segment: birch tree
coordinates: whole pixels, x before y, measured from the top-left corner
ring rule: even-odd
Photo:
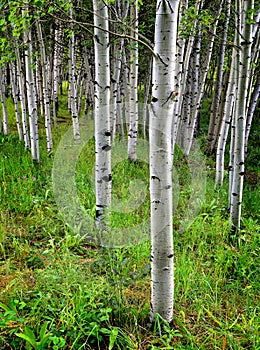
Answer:
[[[109,47],[109,36],[108,31],[109,27],[108,16],[108,8],[104,1],[97,0],[93,0],[94,18],[94,40],[95,62],[95,99],[94,103],[95,125],[95,140],[96,160],[95,169],[96,205],[96,215],[97,225],[102,229],[107,210],[111,203],[111,186],[112,182],[111,167],[111,136],[110,113],[110,70]]]
[[[50,101],[49,97],[48,84],[47,79],[48,81],[47,68],[47,63],[45,46],[43,38],[41,24],[39,19],[40,18],[36,19],[36,26],[39,43],[40,47],[40,51],[42,66],[42,76],[43,104],[43,108],[45,119],[46,143],[47,141],[47,151],[50,152],[52,151],[52,141],[51,122]]]
[[[128,159],[132,161],[137,161],[136,149],[137,145],[138,129],[138,40],[138,0],[134,0],[130,6],[131,30],[131,36],[134,38],[131,44],[130,50],[129,67],[129,91],[130,95],[129,116],[128,141]]]
[[[60,22],[56,20],[55,24],[54,39],[54,44],[53,65],[53,92],[52,96],[53,104],[53,118],[54,124],[55,126],[57,122],[58,104],[58,89],[60,77],[61,70],[62,52],[62,43],[61,45],[63,34],[61,28],[61,24]]]
[[[230,17],[231,7],[231,0],[226,1],[226,6],[225,17],[223,27],[223,32],[221,40],[221,43],[217,57],[217,63],[218,61],[216,78],[214,86],[214,93],[211,106],[210,123],[208,130],[207,142],[206,149],[206,153],[211,154],[215,152],[220,128],[221,127],[220,104],[221,95],[223,87],[223,77],[225,60],[226,46],[228,34],[228,30]]]
[[[20,52],[18,44],[18,39],[14,37],[14,47],[16,59],[17,73],[18,84],[19,90],[19,97],[20,101],[21,109],[22,122],[23,136],[25,147],[25,148],[29,149],[30,142],[29,141],[28,127],[27,118],[26,112],[27,112],[26,102],[25,83],[25,79],[21,61]]]
[[[6,100],[5,93],[5,85],[3,71],[1,65],[0,66],[0,98],[2,106],[3,124],[3,132],[5,136],[9,135],[9,131],[8,116]]]
[[[32,58],[33,56],[32,37],[30,23],[28,23],[29,18],[28,17],[28,7],[25,7],[22,11],[22,15],[26,21],[24,31],[24,43],[25,49],[24,53],[26,85],[27,99],[29,118],[30,135],[31,149],[32,159],[38,163],[40,159],[39,145],[38,132],[38,120],[36,100],[35,91],[35,84],[33,66],[33,62]]]
[[[254,7],[254,0],[246,0],[241,4],[240,0],[236,0],[236,11],[238,18],[238,24],[237,28],[238,32],[237,37],[237,68],[238,76],[237,85],[238,87],[234,119],[235,132],[233,154],[234,152],[234,169],[231,188],[230,189],[231,200],[230,213],[231,226],[235,231],[240,228],[241,210],[242,203],[243,185],[245,169],[245,142],[247,102],[249,95],[249,78],[252,42],[252,13],[251,11]]]
[[[16,72],[15,65],[12,61],[10,64],[10,76],[12,92],[14,104],[16,120],[17,130],[18,130],[19,140],[22,141],[23,139],[23,133],[21,121],[19,106],[19,91],[17,85]]]
[[[174,79],[175,73],[176,40],[179,0],[158,0],[156,6],[155,40],[152,79],[152,96],[150,122],[150,189],[151,211],[151,278],[152,282],[151,299],[151,322],[155,320],[156,314],[158,314],[169,322],[171,322],[173,317],[174,285],[174,278],[172,216],[172,165],[171,138],[173,107],[173,101],[172,97],[175,83]]]
[[[69,82],[70,86],[68,100],[69,106],[69,110],[71,110],[73,126],[74,137],[75,141],[81,140],[80,139],[80,133],[78,117],[77,93],[76,70],[76,47],[74,27],[73,21],[70,25],[71,31],[70,41],[69,46]],[[71,5],[70,12],[70,16],[72,20],[73,18],[73,8]]]

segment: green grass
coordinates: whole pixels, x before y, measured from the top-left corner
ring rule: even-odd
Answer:
[[[230,243],[228,214],[226,210],[227,202],[227,183],[218,191],[214,191],[214,171],[208,166],[205,199],[196,218],[186,231],[179,233],[178,228],[190,196],[189,186],[190,176],[187,165],[180,152],[177,152],[175,162],[180,181],[179,210],[174,222],[175,270],[175,311],[173,324],[169,325],[158,317],[152,329],[148,327],[150,290],[150,245],[148,240],[136,245],[113,249],[92,246],[81,237],[75,236],[59,212],[53,195],[51,174],[55,150],[50,157],[45,151],[44,133],[41,129],[41,164],[34,165],[29,154],[18,140],[13,129],[10,137],[0,136],[0,286],[0,348],[4,350],[15,349],[168,349],[260,349],[260,336],[259,295],[260,285],[259,186],[246,181],[245,186],[241,235],[235,247]],[[127,225],[129,231],[149,217],[148,167],[145,161],[135,164],[122,159],[113,168],[113,197],[123,204],[121,213],[114,213],[110,218],[112,228],[119,231]],[[82,203],[94,219],[95,205],[93,185],[94,145],[92,140],[83,150],[77,163],[76,180],[78,195]],[[62,122],[54,131],[55,149],[68,126]],[[132,190],[137,183],[127,184],[137,178],[143,186],[143,202],[136,205],[140,195]]]

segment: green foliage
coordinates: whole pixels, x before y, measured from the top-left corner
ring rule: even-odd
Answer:
[[[181,150],[177,148],[175,156],[176,173],[179,169],[180,197],[179,201],[180,217],[176,219],[174,229],[175,273],[175,311],[173,324],[170,325],[158,316],[152,328],[148,327],[150,291],[150,241],[135,246],[115,249],[91,247],[82,237],[74,235],[60,217],[53,196],[50,176],[53,160],[45,151],[44,129],[39,132],[42,151],[42,160],[40,165],[33,164],[29,153],[13,134],[15,119],[10,117],[12,136],[0,138],[1,157],[0,164],[0,348],[4,350],[15,349],[140,349],[144,350],[153,349],[256,349],[260,348],[259,293],[260,244],[259,237],[259,185],[253,184],[246,178],[241,234],[235,246],[229,238],[229,223],[227,209],[227,183],[216,192],[214,188],[214,171],[212,161],[208,159],[206,197],[197,218],[185,232],[178,233],[179,221],[190,195],[189,187],[190,177],[189,168]],[[114,191],[113,195],[121,201],[128,201],[131,189],[128,185],[134,178],[145,182],[144,190],[148,198],[148,166],[143,162],[133,164],[125,160],[119,162],[113,167]],[[90,140],[80,157],[76,171],[76,179],[78,192],[84,206],[94,211],[95,205],[93,187],[94,140]],[[121,229],[124,223],[130,227],[135,222],[149,217],[149,198],[131,215],[117,216],[113,223],[115,229]],[[60,123],[54,130],[55,148],[67,127],[67,123]],[[251,172],[255,174],[255,163],[251,157]],[[202,112],[202,118],[206,117],[207,107],[205,103]],[[255,142],[252,137],[250,153]]]

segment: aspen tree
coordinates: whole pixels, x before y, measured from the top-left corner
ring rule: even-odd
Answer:
[[[218,8],[215,16],[214,23],[212,23],[212,27],[207,38],[206,53],[204,61],[200,66],[200,74],[198,88],[198,92],[195,100],[193,114],[194,112],[192,126],[190,129],[189,142],[188,147],[186,147],[185,152],[186,156],[188,156],[190,151],[193,140],[196,125],[201,106],[202,99],[205,91],[205,86],[208,73],[214,46],[217,28],[218,24],[222,11],[224,0],[220,0]]]
[[[60,77],[61,69],[60,70],[62,58],[62,44],[61,46],[62,38],[62,33],[61,26],[60,22],[56,21],[55,23],[54,38],[54,44],[53,65],[53,94],[52,98],[53,102],[53,121],[55,126],[57,122],[58,104],[58,89]]]
[[[50,103],[48,87],[47,79],[48,81],[47,72],[47,63],[45,46],[43,38],[41,24],[39,19],[40,18],[36,19],[36,26],[39,43],[40,47],[40,51],[42,66],[42,87],[43,93],[42,91],[43,99],[43,110],[45,118],[45,129],[46,133],[47,151],[50,152],[52,151],[52,139],[51,124]]]
[[[226,145],[228,134],[232,120],[232,115],[234,110],[234,106],[236,87],[236,50],[237,49],[233,48],[232,53],[231,64],[227,86],[226,95],[224,103],[221,126],[220,131],[218,136],[218,140],[216,154],[216,177],[215,186],[218,187],[223,184],[224,176],[224,158]],[[231,159],[230,167],[230,171],[232,171],[233,164]]]
[[[237,66],[238,78],[237,83],[238,89],[234,119],[235,131],[234,146],[233,150],[234,154],[234,169],[230,194],[231,198],[230,215],[231,226],[234,231],[239,230],[240,226],[242,200],[244,175],[245,171],[245,141],[247,105],[247,101],[249,94],[249,78],[251,54],[252,38],[252,15],[249,10],[254,9],[254,0],[244,0],[241,7],[241,0],[236,0],[236,10],[238,18],[238,22],[237,47],[238,47],[237,54]]]
[[[108,18],[108,8],[105,2],[98,0],[93,0],[94,18],[94,40],[95,62],[95,99],[94,103],[95,125],[95,133],[96,169],[95,173],[96,201],[96,216],[97,224],[102,230],[104,227],[104,221],[106,216],[106,212],[111,203],[111,186],[112,182],[111,167],[111,136],[110,113],[110,69],[109,46],[109,36],[108,31],[109,27]]]
[[[38,163],[40,159],[39,145],[38,132],[38,120],[36,100],[35,89],[35,84],[33,66],[33,62],[32,58],[33,54],[32,39],[31,28],[30,26],[26,27],[29,23],[25,23],[24,36],[24,43],[25,49],[24,53],[26,84],[27,99],[29,119],[30,133],[30,138],[32,159]],[[22,10],[22,14],[26,21],[28,19],[28,7],[26,7]]]
[[[69,107],[70,112],[71,110],[72,117],[73,129],[75,142],[80,140],[80,133],[78,116],[77,95],[76,71],[76,47],[75,36],[74,27],[73,23],[70,24],[71,32],[69,47],[69,78],[70,76],[69,82],[70,86],[68,99]],[[73,6],[71,6],[70,9],[70,17],[73,18]]]
[[[219,132],[221,125],[221,119],[219,111],[220,109],[220,101],[223,84],[223,76],[225,60],[226,47],[231,8],[231,0],[226,1],[225,18],[223,27],[224,27],[218,54],[218,60],[217,73],[214,86],[214,93],[212,102],[211,106],[210,123],[208,130],[207,143],[206,148],[206,152],[209,154],[213,153],[216,149]]]
[[[188,6],[188,1],[181,1],[181,9],[179,17],[180,25],[180,30],[181,34],[179,34],[178,41],[176,67],[175,86],[175,90],[177,94],[174,107],[174,115],[173,130],[172,147],[174,150],[174,145],[176,141],[178,134],[178,139],[179,143],[183,145],[183,141],[184,132],[187,132],[185,125],[187,123],[188,117],[190,110],[186,110],[191,106],[187,105],[187,99],[185,102],[185,97],[189,99],[190,88],[189,69],[190,62],[195,38],[194,34],[189,35],[188,40],[182,36],[182,28],[184,31],[185,23],[182,23],[182,18],[185,14],[187,10]],[[197,12],[199,8],[199,1],[195,5],[195,12]],[[193,28],[197,28],[197,16],[193,24]]]
[[[25,79],[22,67],[20,55],[20,51],[18,46],[18,42],[17,38],[14,38],[14,47],[16,59],[17,73],[18,84],[19,90],[19,96],[21,107],[22,124],[23,134],[23,138],[25,146],[28,149],[30,147],[28,129],[27,117],[26,113],[27,109],[26,104],[25,83]]]
[[[0,66],[0,97],[2,106],[3,122],[3,132],[5,136],[9,135],[9,131],[8,116],[6,100],[5,93],[5,86],[4,77],[1,65]]]
[[[257,104],[259,100],[260,90],[260,73],[258,72],[257,80],[256,81],[253,92],[252,93],[251,100],[248,108],[247,121],[246,127],[245,142],[245,153],[247,156],[247,149],[248,141],[252,123],[253,117]]]
[[[151,211],[151,278],[152,282],[151,299],[151,321],[154,322],[157,313],[170,323],[173,317],[174,285],[173,253],[172,200],[172,165],[171,138],[173,107],[173,101],[172,96],[175,84],[174,78],[175,74],[176,39],[179,1],[173,0],[158,0],[156,8],[155,39],[152,80],[152,99],[150,111],[150,189]]]
[[[16,73],[15,64],[12,62],[10,62],[10,76],[12,92],[14,104],[16,120],[17,130],[18,130],[19,140],[22,141],[23,139],[23,132],[22,128],[21,121],[19,106],[19,91],[17,85]]]
[[[128,159],[132,161],[137,161],[136,149],[137,145],[138,129],[138,40],[138,0],[134,0],[130,6],[130,10],[131,26],[134,30],[131,30],[131,35],[135,41],[132,41],[130,49],[129,68],[129,91],[130,95],[129,116],[128,141]]]
[[[42,67],[40,62],[40,58],[38,54],[36,54],[35,57],[35,70],[34,68],[35,75],[34,73],[35,79],[35,86],[36,104],[39,111],[40,108],[40,114],[43,115],[44,115],[44,111],[43,92],[42,73]],[[34,43],[35,41],[33,37]],[[38,38],[37,41],[38,43]]]

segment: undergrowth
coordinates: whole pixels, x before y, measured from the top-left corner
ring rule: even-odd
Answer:
[[[185,231],[179,233],[178,228],[185,212],[184,207],[191,195],[189,188],[190,177],[187,164],[181,153],[177,152],[175,165],[179,180],[179,200],[174,221],[175,275],[175,311],[173,324],[169,325],[158,316],[153,327],[149,327],[150,275],[150,239],[143,239],[141,243],[114,248],[94,246],[73,232],[59,212],[53,195],[51,174],[54,154],[49,155],[43,150],[45,141],[43,132],[41,138],[42,157],[39,165],[33,164],[29,153],[13,134],[8,137],[0,137],[1,156],[0,165],[0,349],[13,349],[182,349],[260,349],[259,291],[260,287],[259,184],[246,182],[244,194],[242,227],[237,245],[233,246],[229,239],[229,219],[227,209],[227,183],[218,191],[214,191],[214,170],[210,166],[206,168],[207,177],[205,198],[196,217]],[[110,226],[119,231],[126,227],[130,230],[149,218],[149,186],[148,179],[149,169],[145,160],[135,164],[121,159],[113,167],[113,195],[116,205],[110,219]],[[78,194],[82,204],[94,218],[95,206],[93,168],[94,164],[94,144],[92,139],[80,155],[75,176]],[[53,129],[56,146],[67,127],[65,123]],[[140,202],[140,194],[134,188],[142,188]]]

